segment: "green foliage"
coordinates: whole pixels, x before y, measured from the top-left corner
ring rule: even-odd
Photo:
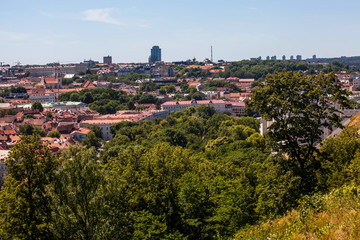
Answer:
[[[141,94],[143,95],[128,95],[122,91],[119,91],[111,89],[99,89],[85,89],[79,92],[68,92],[63,94],[59,96],[59,101],[81,101],[88,104],[89,108],[102,114],[113,114],[120,110],[124,110],[135,109],[134,104],[136,102],[142,104],[159,104],[159,100],[155,96],[151,95]]]
[[[166,86],[161,86],[160,89],[160,94],[174,93],[176,91],[175,86],[176,85],[164,85]]]
[[[31,106],[32,111],[33,110],[37,110],[36,109],[40,111],[38,112],[42,112],[44,110],[42,104],[39,102],[33,102]]]
[[[149,81],[150,82],[146,82],[141,85],[139,89],[140,92],[145,92],[156,91],[154,90],[159,89],[159,86],[153,82]]]
[[[101,145],[101,138],[99,138],[97,137],[95,132],[94,131],[90,131],[92,132],[89,132],[87,136],[82,142],[83,145],[89,148],[93,147],[97,149],[101,147],[102,143]]]
[[[17,112],[13,109],[10,109],[6,111],[6,114],[9,115],[16,115]]]
[[[184,78],[203,78],[208,77],[210,76],[210,72],[207,70],[203,70],[199,68],[191,68],[189,69],[184,69],[179,71],[177,75],[177,77]]]
[[[316,145],[321,141],[322,127],[341,127],[341,119],[338,114],[341,110],[332,103],[335,103],[342,107],[349,107],[350,103],[347,97],[347,93],[336,80],[334,74],[313,76],[315,75],[306,76],[300,73],[286,72],[288,73],[276,73],[267,77],[265,84],[253,91],[252,99],[248,102],[249,108],[260,113],[264,119],[275,121],[269,128],[268,137],[274,142],[274,150],[286,153],[294,162],[301,171],[310,166],[313,155],[316,150]]]
[[[83,143],[84,147],[74,146],[59,155],[59,163],[50,164],[50,158],[54,159],[48,148],[33,146],[39,139],[34,136],[24,136],[26,142],[16,149],[17,162],[9,167],[10,172],[22,172],[19,176],[12,174],[8,177],[0,194],[0,238],[5,239],[32,239],[24,233],[29,232],[38,239],[230,239],[237,231],[242,230],[237,236],[246,239],[265,239],[269,236],[276,239],[286,239],[308,231],[320,238],[330,229],[329,225],[318,225],[313,216],[331,211],[335,212],[343,206],[355,206],[356,215],[349,214],[340,221],[334,221],[331,226],[339,226],[347,219],[357,223],[358,195],[359,191],[356,185],[332,190],[344,184],[360,183],[360,144],[357,130],[347,128],[336,138],[327,139],[313,156],[304,174],[295,171],[294,162],[288,155],[273,153],[274,142],[259,134],[259,120],[249,117],[234,117],[223,114],[216,114],[212,107],[201,106],[171,113],[166,119],[138,122],[121,122],[110,127],[115,137],[106,143],[100,140],[100,128],[93,128]],[[24,186],[29,183],[23,174],[45,180],[30,181],[40,186],[33,198],[28,198],[29,192]],[[29,206],[26,199],[38,199],[35,212],[39,220],[30,222],[28,218]],[[304,185],[304,176],[312,183],[312,193]],[[268,220],[290,213],[286,220]],[[111,98],[108,92],[99,91],[100,96]],[[33,134],[34,127],[28,126],[24,131]],[[334,190],[329,196],[318,191]],[[32,164],[23,164],[23,159],[28,159]],[[264,221],[265,225],[249,226]],[[327,222],[323,217],[320,222]],[[338,214],[334,219],[342,217]],[[104,144],[101,151],[97,151]]]
[[[26,119],[30,118],[35,119],[34,115],[32,114],[27,114],[23,117]]]
[[[247,78],[264,79],[268,74],[272,74],[276,72],[283,72],[290,71],[297,72],[299,71],[311,73],[320,72],[322,71],[327,72],[336,71],[333,69],[326,70],[322,65],[311,65],[303,61],[282,61],[278,60],[274,61],[268,61],[246,60],[237,62],[233,62],[232,64],[225,68],[225,72],[219,74],[219,77],[232,77]],[[347,67],[342,67],[335,70],[347,70]]]
[[[13,87],[10,89],[11,94],[12,93],[27,93],[27,90],[23,87],[15,87],[17,88]]]
[[[20,141],[12,149],[8,159],[7,158],[8,176],[6,179],[4,187],[0,193],[0,239],[52,239],[52,233],[49,228],[49,224],[51,219],[51,206],[47,192],[46,186],[52,181],[53,174],[58,165],[54,156],[46,146],[44,146],[38,136],[23,136]]]
[[[42,137],[46,136],[46,133],[44,129],[33,125],[31,124],[24,124],[19,126],[19,134],[24,135],[37,135]]]
[[[93,148],[88,149],[77,147],[72,147],[64,152],[60,158],[61,166],[55,173],[54,180],[51,186],[51,199],[53,207],[51,228],[54,234],[57,239],[103,239],[107,228],[104,216],[100,214],[104,209],[103,198],[101,194],[101,186],[104,182],[99,164],[96,161],[96,154]]]
[[[217,89],[215,88],[221,87],[225,87],[232,88],[233,90],[233,92],[237,92],[241,90],[234,84],[223,80],[211,80],[206,82],[206,87],[202,90],[205,91],[213,91]]]
[[[321,169],[318,173],[319,184],[322,188],[326,188],[330,189],[339,187],[346,183],[348,183],[352,180],[358,181],[356,176],[358,171],[357,163],[358,155],[360,148],[360,137],[358,133],[358,129],[348,127],[343,131],[335,138],[328,138],[322,143],[318,157],[321,164]]]
[[[299,201],[300,205],[297,209],[287,213],[284,217],[273,220],[269,220],[257,225],[244,230],[235,235],[234,240],[243,239],[255,240],[256,239],[333,239],[360,239],[359,231],[360,225],[359,217],[360,217],[359,185],[346,185],[326,195],[316,194],[309,196],[305,196]]]
[[[51,112],[47,112],[46,115],[47,118],[52,118],[53,116]]]
[[[47,136],[47,137],[56,138],[60,138],[61,135],[59,131],[55,130],[54,131],[50,131]]]

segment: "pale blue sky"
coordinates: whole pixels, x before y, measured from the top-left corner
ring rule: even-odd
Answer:
[[[222,59],[230,61],[245,59],[252,57],[277,55],[277,57],[301,54],[305,59],[315,54],[319,57],[354,56],[360,55],[360,0],[304,0],[300,1],[290,0],[190,0],[177,1],[173,0],[95,0],[60,0],[19,0],[17,1],[0,1],[0,61],[13,65],[17,60],[24,64],[42,64],[58,61],[63,62],[79,62],[90,58],[101,62],[103,56],[109,55],[113,56],[113,62],[146,62],[153,44],[162,47],[162,56],[164,61],[186,60],[195,57],[199,60],[210,58],[210,45],[214,47],[214,60]]]

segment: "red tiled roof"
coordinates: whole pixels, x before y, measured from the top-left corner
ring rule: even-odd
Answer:
[[[57,84],[58,82],[58,80],[56,78],[52,77],[45,77],[44,80],[45,83],[48,84]]]
[[[5,130],[3,131],[5,135],[13,135],[17,133],[16,130],[12,129],[13,130]]]

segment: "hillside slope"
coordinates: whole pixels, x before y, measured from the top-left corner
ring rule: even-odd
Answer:
[[[342,239],[346,240],[353,239],[360,239],[360,187],[352,185],[340,188],[326,195],[315,195],[302,199],[300,205],[297,210],[293,210],[281,218],[264,222],[260,224],[240,232],[235,236],[234,240],[246,239],[250,240],[271,239],[278,239],[282,240],[289,239],[305,240],[314,239],[332,239],[337,240]]]

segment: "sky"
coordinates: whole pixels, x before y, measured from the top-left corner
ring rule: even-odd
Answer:
[[[114,63],[147,62],[152,46],[157,45],[162,48],[162,61],[178,61],[196,58],[201,61],[210,57],[210,50],[213,45],[214,61],[221,59],[227,61],[235,61],[260,56],[264,57],[276,55],[279,59],[283,54],[287,57],[301,55],[305,58],[310,58],[314,54],[320,57],[359,56],[360,52],[360,0],[304,0],[300,1],[290,0],[177,0],[86,0],[63,0],[59,1],[47,0],[26,0],[8,1],[2,0],[0,4],[0,62],[12,65],[18,62],[22,64],[43,64],[55,62],[66,63],[81,62],[90,59],[102,62],[104,56],[111,55]]]

